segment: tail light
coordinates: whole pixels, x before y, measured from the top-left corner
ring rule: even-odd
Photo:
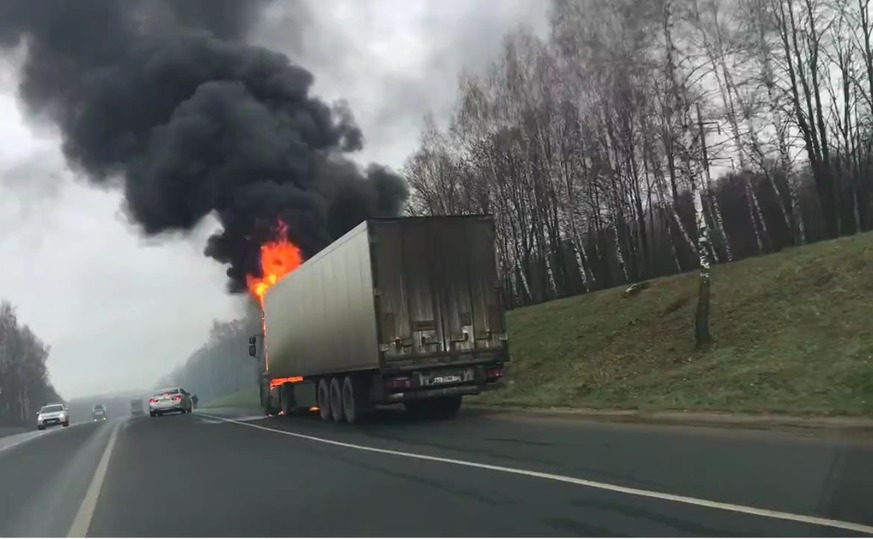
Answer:
[[[179,401],[181,400],[181,396],[179,395],[177,395],[172,398],[173,401]]]
[[[495,380],[503,377],[505,374],[504,368],[502,367],[491,367],[487,369],[485,375],[486,375],[486,379],[491,380]]]
[[[149,402],[150,404],[154,404],[158,402],[157,399],[151,398],[150,397]]]
[[[411,387],[411,381],[409,377],[404,376],[388,378],[385,383],[387,389],[394,390],[407,389]]]

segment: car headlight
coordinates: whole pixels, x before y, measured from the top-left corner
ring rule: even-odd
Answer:
[[[38,421],[42,421],[43,420],[43,416],[42,414],[38,414]]]

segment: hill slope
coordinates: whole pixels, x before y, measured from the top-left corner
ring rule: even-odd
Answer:
[[[864,234],[714,267],[711,326],[716,343],[708,352],[696,353],[693,346],[693,316],[696,300],[696,273],[653,280],[650,287],[634,296],[625,297],[621,288],[556,301],[511,312],[508,318],[512,363],[508,390],[477,398],[483,403],[537,406],[608,407],[873,415],[873,234]]]

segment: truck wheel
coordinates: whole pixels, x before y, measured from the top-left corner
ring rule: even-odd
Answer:
[[[439,417],[448,418],[455,417],[459,412],[462,405],[462,396],[445,396],[447,397],[442,397],[436,400],[435,405],[436,410]]]
[[[280,407],[285,416],[293,415],[296,411],[293,384],[283,384],[280,388],[279,392],[280,396]]]
[[[328,384],[328,380],[323,378],[319,381],[318,388],[318,399],[319,415],[323,421],[330,421],[332,418],[329,386]]]
[[[367,403],[367,396],[363,388],[358,380],[352,376],[346,376],[343,381],[342,392],[342,404],[345,418],[348,423],[353,424],[361,422],[368,410]]]
[[[462,403],[462,396],[447,396],[443,397],[438,397],[422,400],[405,401],[404,406],[408,414],[417,419],[441,419],[453,417],[458,414]]]
[[[260,401],[265,413],[265,415],[270,416],[278,414],[280,410],[279,408],[272,406],[271,397],[270,393],[269,386],[265,386],[262,382],[259,389]]]
[[[341,378],[335,377],[331,379],[329,388],[330,394],[330,401],[331,415],[334,422],[342,422],[344,414],[341,382]]]
[[[408,415],[415,419],[421,419],[426,417],[432,408],[431,401],[429,400],[411,400],[403,403],[404,409]]]

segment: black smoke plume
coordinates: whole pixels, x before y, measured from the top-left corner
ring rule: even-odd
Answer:
[[[373,166],[362,172],[342,154],[361,149],[363,137],[345,104],[330,106],[309,94],[314,76],[284,55],[245,42],[268,0],[0,0],[0,46],[7,49],[24,44],[28,50],[18,94],[31,118],[56,123],[63,137],[63,151],[69,164],[97,184],[108,185],[122,177],[126,211],[146,236],[190,230],[208,214],[216,214],[224,230],[210,238],[204,254],[228,265],[229,291],[242,292],[246,274],[259,274],[259,245],[272,238],[279,218],[288,224],[288,239],[297,244],[307,259],[364,218],[399,214],[408,192],[403,180],[383,167]]]

